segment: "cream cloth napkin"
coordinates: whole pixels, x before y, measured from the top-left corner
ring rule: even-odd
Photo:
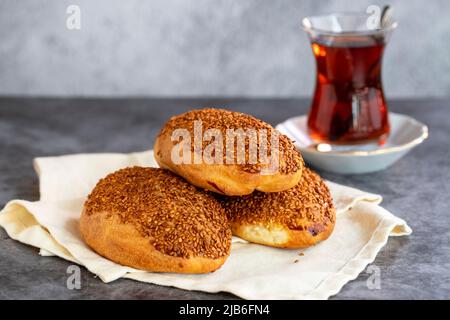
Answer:
[[[84,200],[87,195],[101,177],[120,168],[131,166],[156,166],[152,151],[127,154],[84,154],[55,157],[37,158],[34,163],[40,182],[40,201],[33,202],[21,200],[11,200],[0,213],[0,224],[12,239],[40,248],[42,256],[55,255],[84,266],[106,283],[122,277],[167,286],[210,292],[226,291],[247,299],[325,299],[337,293],[349,281],[356,278],[375,258],[390,236],[408,235],[412,232],[404,220],[396,217],[378,205],[382,200],[380,196],[329,182],[328,183],[337,208],[337,220],[334,232],[328,240],[306,250],[292,250],[272,248],[248,243],[238,238],[234,238],[230,257],[220,269],[212,273],[203,275],[189,275],[146,272],[119,265],[100,256],[86,246],[79,234],[78,223]]]

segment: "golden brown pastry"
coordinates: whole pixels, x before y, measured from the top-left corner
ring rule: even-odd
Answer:
[[[258,192],[242,197],[220,197],[225,209],[232,227],[233,234],[248,241],[275,247],[290,248],[306,248],[328,238],[333,230],[335,223],[335,211],[329,189],[318,175],[307,168],[304,168],[301,180],[294,188],[278,193],[266,193]]]
[[[214,271],[224,263],[230,253],[231,241],[231,231],[223,208],[218,200],[211,194],[199,189],[165,169],[134,167],[117,171],[100,180],[86,200],[80,222],[81,234],[87,244],[99,254],[119,264],[154,272],[203,273]]]
[[[281,134],[268,124],[246,114],[219,109],[202,109],[188,112],[171,118],[161,130],[154,145],[155,157],[160,167],[167,168],[183,177],[191,183],[214,192],[226,195],[245,195],[257,190],[264,192],[278,192],[294,187],[300,179],[303,166],[303,159],[289,138]],[[254,131],[256,135],[244,137],[245,149],[239,149],[237,137],[231,145],[226,141],[231,129],[238,133],[240,129],[244,132]],[[187,152],[184,152],[185,139],[176,133],[181,129],[189,133]],[[194,123],[201,120],[201,132],[199,136]],[[219,142],[217,146],[221,145],[220,152],[211,147],[213,142]],[[267,132],[267,139],[259,136],[260,132]],[[195,143],[195,132],[200,138],[200,143]],[[177,162],[172,158],[175,153],[181,160]],[[217,132],[221,133],[221,138],[213,137]],[[275,166],[270,159],[278,159]],[[252,143],[249,137],[258,137]],[[278,140],[271,138],[280,135]],[[260,156],[267,154],[267,158]],[[257,150],[252,153],[248,150]],[[208,156],[209,162],[204,159]],[[272,141],[278,141],[275,145]],[[179,147],[183,142],[183,148]],[[278,151],[272,153],[272,149]]]

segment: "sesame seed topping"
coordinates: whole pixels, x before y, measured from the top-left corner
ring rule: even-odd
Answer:
[[[227,197],[219,196],[226,210],[230,222],[248,223],[265,226],[272,224],[280,224],[287,227],[292,230],[307,230],[314,233],[319,233],[325,229],[325,227],[334,222],[335,218],[333,202],[328,188],[319,175],[305,167],[300,182],[294,187],[283,192],[265,193],[256,191],[252,194],[241,197]]]
[[[193,110],[183,114],[172,117],[166,124],[161,131],[159,135],[167,134],[171,135],[174,130],[179,129],[187,129],[191,135],[191,148],[194,152],[194,121],[199,120],[203,121],[202,122],[204,132],[209,129],[219,129],[223,137],[226,137],[226,130],[231,129],[236,130],[241,129],[245,131],[249,129],[258,130],[267,130],[267,156],[270,157],[271,153],[270,142],[272,133],[276,131],[271,125],[249,115],[243,113],[220,109],[208,108],[210,109],[203,109]],[[285,135],[279,133],[279,171],[284,174],[296,173],[302,167],[303,161],[299,151],[295,147],[292,141]],[[245,164],[240,164],[241,170],[251,173],[257,173],[261,171],[261,160],[259,156],[256,163],[250,163],[249,158],[249,150],[250,140],[247,136],[245,139]],[[235,147],[234,154],[234,163],[237,163],[237,151]],[[210,141],[203,141],[203,151]],[[225,166],[227,153],[224,151],[223,160]],[[257,146],[259,154],[260,148],[259,141]]]
[[[156,168],[131,167],[119,170],[101,179],[88,197],[85,203],[85,210],[88,215],[104,212],[118,216],[122,223],[131,224],[159,251],[170,256],[187,258],[197,256],[214,259],[228,255],[231,243],[231,233],[225,212],[220,203],[213,195],[194,186],[167,170]]]

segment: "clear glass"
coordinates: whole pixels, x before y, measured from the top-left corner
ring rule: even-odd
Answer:
[[[389,133],[388,111],[383,91],[381,75],[382,61],[385,46],[397,24],[393,20],[384,21],[383,26],[375,25],[370,15],[351,13],[343,13],[320,16],[308,17],[303,20],[304,29],[308,34],[316,61],[317,75],[314,95],[308,118],[308,132],[315,141],[336,144],[352,144],[372,142],[384,143]]]

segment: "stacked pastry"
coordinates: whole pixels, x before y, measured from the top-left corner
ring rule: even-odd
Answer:
[[[249,115],[220,109],[203,109],[188,112],[171,118],[162,129],[154,145],[154,154],[160,168],[131,167],[117,171],[100,180],[86,200],[80,222],[81,233],[87,244],[99,254],[115,262],[132,267],[157,272],[204,273],[214,271],[222,265],[230,254],[232,234],[250,242],[281,248],[306,248],[328,238],[335,225],[335,211],[329,190],[320,177],[305,166],[300,154],[291,141],[268,124]],[[236,145],[234,139],[232,145],[218,141],[219,137],[228,137],[229,132],[251,132],[266,133],[251,141],[249,136],[245,136],[243,141],[243,153],[239,154],[239,148],[228,148]],[[250,152],[252,143],[260,156],[263,149],[269,157],[254,157]],[[203,157],[207,150],[211,158]],[[218,142],[211,149],[212,141]]]

